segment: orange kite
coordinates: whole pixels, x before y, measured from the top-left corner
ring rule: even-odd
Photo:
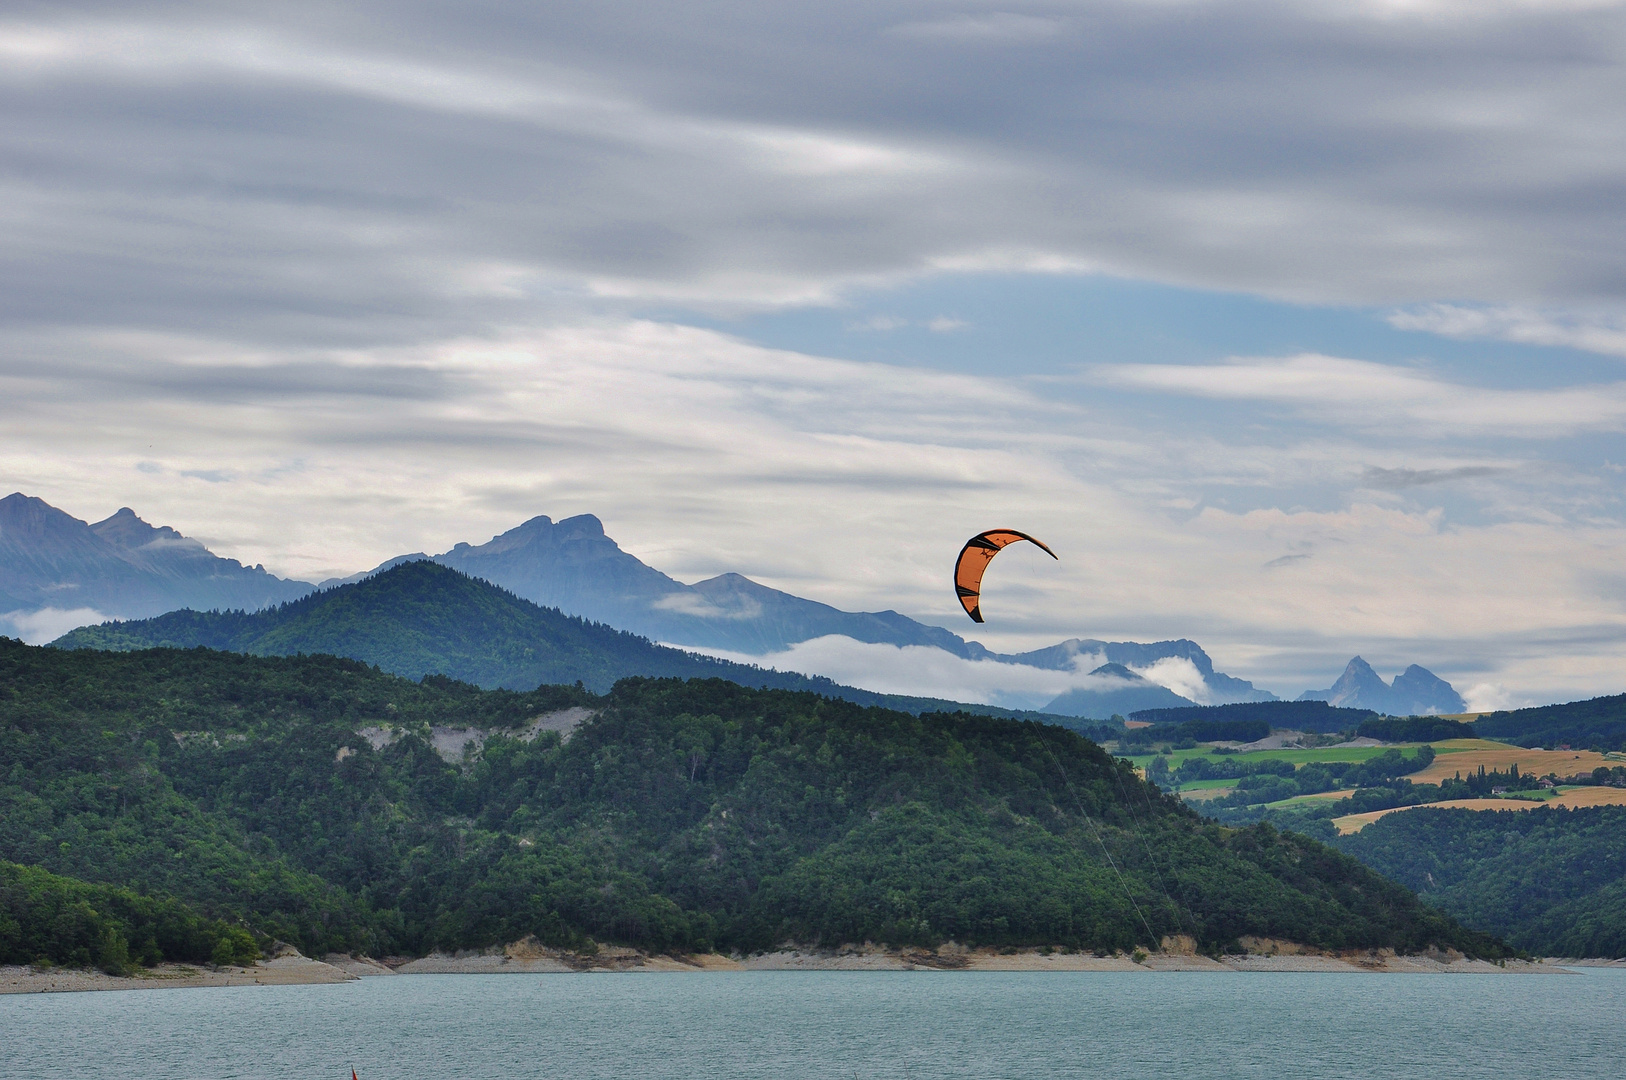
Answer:
[[[1054,558],[1058,558],[1052,550],[1040,540],[1019,531],[1007,529],[996,529],[979,533],[966,542],[956,561],[954,573],[956,592],[964,609],[974,622],[984,623],[980,609],[980,590],[982,578],[987,567],[996,554],[1006,546],[1019,541],[1026,541],[1036,545]]]

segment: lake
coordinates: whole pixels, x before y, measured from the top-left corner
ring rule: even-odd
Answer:
[[[1626,1074],[1626,970],[1584,970],[1574,975],[1495,976],[1346,974],[775,972],[588,975],[457,975],[384,977],[331,986],[217,988],[0,996],[0,1077],[83,1080],[274,1078],[340,1080],[355,1066],[362,1080],[556,1078],[1011,1078],[1426,1078],[1618,1077]]]

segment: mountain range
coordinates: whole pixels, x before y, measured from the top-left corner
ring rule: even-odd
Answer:
[[[1275,699],[1249,682],[1214,671],[1212,661],[1197,643],[1184,639],[1147,644],[1076,638],[1026,653],[1000,654],[940,627],[924,624],[894,611],[848,612],[762,585],[733,572],[687,585],[653,569],[617,546],[594,515],[581,515],[556,522],[546,516],[537,516],[477,547],[462,542],[441,555],[412,554],[387,561],[378,570],[409,559],[426,558],[498,585],[523,598],[670,644],[756,655],[770,655],[815,638],[837,634],[864,643],[937,648],[967,660],[1028,666],[1053,671],[1077,671],[1081,659],[1094,660],[1092,685],[1065,693],[1043,711],[1100,718],[1126,712],[1122,705],[1133,701],[1138,709],[1191,703],[1128,669],[1170,660],[1191,661],[1214,703]]]
[[[402,554],[365,573],[315,584],[287,579],[213,555],[204,545],[169,528],[151,526],[126,507],[101,522],[88,523],[20,492],[0,501],[0,622],[47,609],[91,619],[139,620],[179,609],[253,612],[309,596],[314,590],[358,582],[403,563],[426,559],[498,586],[516,597],[656,641],[696,649],[768,657],[808,640],[837,635],[863,643],[937,649],[964,660],[1089,674],[1041,708],[1047,713],[1098,719],[1153,708],[1264,701],[1276,696],[1216,670],[1203,648],[1186,638],[1144,644],[1076,638],[1026,653],[1000,654],[943,628],[919,622],[896,611],[849,612],[759,584],[734,572],[685,585],[621,549],[592,514],[556,521],[540,515],[479,545],[460,543],[440,555]],[[1461,700],[1448,685],[1415,665],[1389,687],[1357,658],[1365,673],[1348,671],[1331,690],[1306,695],[1383,712],[1461,711]],[[1159,664],[1177,667],[1185,697],[1147,675]]]
[[[881,706],[905,712],[972,710],[987,715],[1065,722],[1070,718],[931,698],[883,694],[839,684],[830,679],[746,665],[653,643],[645,638],[532,603],[494,585],[426,560],[413,560],[351,583],[320,590],[303,598],[256,612],[178,610],[145,620],[117,621],[75,629],[51,644],[59,648],[123,652],[149,648],[208,649],[262,656],[332,655],[360,661],[415,680],[438,675],[488,689],[533,690],[540,685],[580,684],[593,693],[607,692],[619,680],[630,677],[721,678],[747,687],[807,691],[868,706]]]

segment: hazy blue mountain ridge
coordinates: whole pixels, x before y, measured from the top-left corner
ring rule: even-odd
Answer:
[[[734,572],[686,585],[650,567],[619,548],[594,515],[580,515],[557,522],[540,515],[482,545],[459,544],[433,560],[495,584],[527,599],[668,643],[759,655],[782,651],[797,643],[833,634],[863,642],[938,648],[965,659],[1034,666],[1051,670],[1074,670],[1079,657],[1101,656],[1110,663],[1142,667],[1173,656],[1191,660],[1206,681],[1211,699],[1218,702],[1270,700],[1275,697],[1246,681],[1215,672],[1210,658],[1196,643],[1184,639],[1150,644],[1074,639],[1022,654],[999,654],[943,628],[921,623],[895,611],[847,612],[756,583]],[[1189,703],[1172,694],[1133,696],[1145,708]],[[1101,712],[1098,702],[1081,696],[1079,715],[1106,717],[1123,709]]]
[[[1275,696],[1215,670],[1209,656],[1187,638],[1146,644],[1073,638],[1026,654],[999,654],[939,626],[926,625],[895,611],[847,612],[727,573],[689,585],[660,572],[619,548],[594,515],[580,515],[557,522],[540,515],[479,545],[460,543],[440,555],[411,554],[394,557],[371,571],[321,583],[323,588],[358,582],[404,562],[425,558],[496,585],[523,599],[660,642],[758,656],[779,653],[800,642],[835,634],[865,643],[936,648],[962,658],[1067,671],[1109,663],[1142,670],[1162,659],[1188,659],[1203,679],[1206,703],[1270,700]],[[18,494],[0,502],[0,612],[88,608],[122,619],[138,619],[180,609],[253,611],[306,596],[314,587],[220,558],[172,529],[152,527],[127,509],[91,526],[39,500]],[[1186,698],[1134,684],[1076,691],[1057,699],[1056,708],[1077,716],[1104,717],[1126,710],[1188,704]],[[222,632],[214,625],[192,629],[208,636]]]
[[[0,612],[88,608],[121,618],[142,618],[180,607],[257,609],[306,595],[314,587],[308,583],[277,578],[259,566],[251,567],[212,554],[200,543],[166,527],[152,527],[127,507],[92,525],[35,498],[16,493],[0,500]]]
[[[659,641],[759,655],[782,651],[799,642],[827,635],[840,635],[864,642],[937,647],[969,659],[987,657],[989,651],[940,627],[928,626],[895,612],[847,612],[768,587],[731,572],[687,586],[621,550],[595,515],[580,515],[557,522],[540,515],[482,545],[459,544],[433,560],[498,585],[536,603],[606,623]]]

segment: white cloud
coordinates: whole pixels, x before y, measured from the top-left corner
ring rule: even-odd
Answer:
[[[1501,340],[1533,345],[1567,347],[1611,356],[1626,357],[1626,321],[1583,317],[1510,306],[1468,306],[1436,303],[1389,313],[1386,320],[1398,329],[1421,331],[1464,340]]]
[[[1521,701],[1500,683],[1478,683],[1461,691],[1467,712],[1490,712],[1520,707],[1528,702]]]
[[[678,646],[743,663],[828,677],[840,683],[878,692],[998,705],[1002,707],[1036,709],[1070,689],[1114,690],[1128,685],[1126,680],[1110,675],[1092,675],[1088,673],[1105,660],[1099,656],[1081,656],[1073,670],[1060,671],[987,660],[966,660],[938,648],[865,643],[836,634],[799,643],[784,651],[760,656],[717,650]],[[1131,669],[1141,676],[1195,700],[1206,701],[1206,689],[1193,663],[1182,658],[1168,658],[1143,669]]]
[[[90,608],[64,609],[45,608],[32,611],[17,610],[0,614],[0,631],[34,645],[47,643],[78,627],[102,623],[109,620],[110,616]]]
[[[759,617],[762,612],[761,604],[751,597],[746,597],[736,607],[724,608],[692,593],[680,592],[661,597],[651,605],[655,609],[675,612],[713,619],[747,620]]]
[[[1247,358],[1216,365],[1132,364],[1095,367],[1091,377],[1103,384],[1211,398],[1267,402],[1291,406],[1360,429],[1405,427],[1423,437],[1491,433],[1513,437],[1548,438],[1593,430],[1620,430],[1626,426],[1626,382],[1541,389],[1502,390],[1447,382],[1418,369],[1314,354],[1283,358]]]
[[[1131,668],[1140,676],[1165,687],[1198,704],[1213,704],[1214,700],[1202,674],[1191,660],[1183,657],[1165,657],[1144,668]]]
[[[1162,4],[1102,3],[1077,18],[975,5],[923,19],[914,2],[756,12],[709,2],[635,14],[614,3],[509,16],[399,9],[352,0],[311,15],[298,3],[226,10],[178,6],[101,18],[40,10],[0,25],[0,152],[31,167],[9,174],[0,206],[8,236],[0,266],[23,311],[176,330],[212,322],[285,340],[438,338],[526,319],[540,302],[673,300],[726,308],[833,301],[846,289],[941,269],[1011,267],[1074,273],[1086,269],[1298,299],[1408,305],[1456,295],[1511,305],[1620,304],[1622,225],[1612,196],[1625,169],[1619,53],[1626,16],[1602,7],[1585,16],[1587,47],[1575,46],[1574,6],[1406,4],[1429,18],[1368,19],[1396,5],[1189,4],[1173,19]]]

